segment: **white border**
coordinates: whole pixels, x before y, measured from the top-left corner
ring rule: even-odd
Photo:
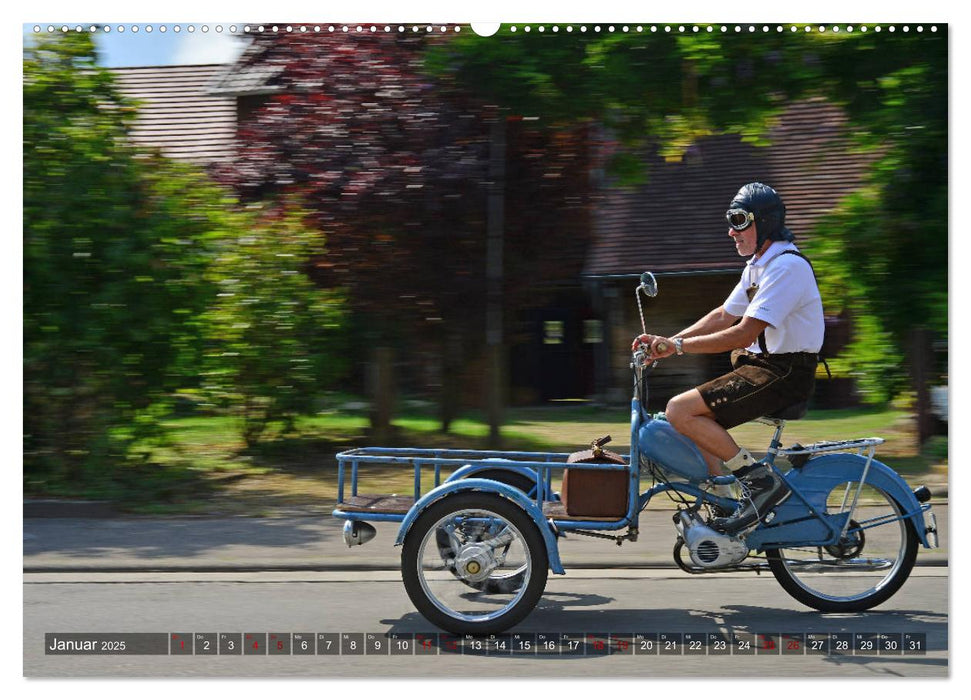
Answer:
[[[359,22],[365,15],[383,23],[424,21],[445,22],[601,22],[662,23],[724,20],[736,14],[739,20],[786,24],[801,14],[806,22],[826,19],[828,23],[858,24],[860,20],[928,19],[950,23],[952,66],[950,77],[952,117],[952,202],[965,190],[967,139],[959,125],[967,123],[967,44],[964,24],[956,23],[957,3],[917,4],[895,0],[874,5],[827,0],[790,8],[782,3],[744,5],[712,2],[640,4],[624,0],[599,0],[586,5],[502,0],[470,6],[453,0],[417,0],[407,3],[380,0],[335,7],[303,0],[287,4],[282,12],[265,3],[217,1],[204,4],[183,2],[125,4],[51,0],[28,7],[20,4],[14,12],[31,14],[8,20],[7,30],[21,33],[23,23],[132,22],[142,23],[209,22],[226,18],[260,19],[272,15],[335,22]],[[722,679],[700,687],[684,685],[691,679],[664,681],[619,681],[604,688],[609,692],[740,692],[744,688],[756,693],[817,693],[821,688],[801,677],[786,681],[729,681],[739,686],[721,689]],[[14,459],[6,461],[7,479],[21,479],[13,468],[22,438],[17,422],[9,419],[20,414],[22,347],[7,347],[3,388],[7,406],[3,437]],[[951,443],[951,494],[956,506],[952,511],[952,551],[950,579],[952,593],[961,590],[967,566],[959,546],[966,519],[958,502],[964,481],[960,430],[955,430]],[[135,680],[115,681],[89,680],[81,688],[104,697],[214,691],[213,681],[183,681],[174,686]],[[483,678],[469,679],[473,686],[490,693],[507,689],[578,698],[603,691],[602,682],[551,682],[547,676],[539,685],[520,681],[490,682],[482,689]],[[2,328],[19,328],[22,305],[22,236],[4,258],[5,300]],[[929,690],[937,695],[952,696],[966,674],[959,658],[966,648],[962,640],[963,596],[951,596],[949,655],[950,683],[937,683]],[[6,583],[17,591],[6,590],[7,620],[23,615],[20,554],[8,553]],[[400,687],[379,681],[334,681],[327,681],[329,689],[364,695],[424,691],[414,686]],[[912,682],[889,685],[875,678],[877,685],[829,681],[825,686],[840,685],[847,691],[879,693],[881,697],[901,697],[921,691]],[[966,411],[967,371],[953,362],[951,426],[962,426]],[[59,697],[78,691],[73,682],[21,681],[21,691],[40,698]],[[7,96],[16,94],[21,76],[11,66],[19,65],[21,37],[3,46]],[[969,260],[963,211],[954,210],[951,260]],[[281,690],[262,683],[219,680],[219,685],[229,685],[238,697],[262,697]],[[19,165],[5,181],[3,192],[8,212],[20,211],[22,203],[15,200],[22,175]],[[22,532],[18,484],[7,490],[6,514],[15,522],[6,532]],[[7,121],[5,152],[22,154],[22,119]],[[8,676],[22,674],[22,647],[6,648],[4,668]],[[965,338],[957,322],[952,327],[950,356],[956,359],[964,356]],[[950,291],[953,302],[966,299],[967,275],[953,276]],[[453,678],[431,686],[432,693],[461,693],[464,685]],[[320,681],[288,682],[285,692],[320,692]]]

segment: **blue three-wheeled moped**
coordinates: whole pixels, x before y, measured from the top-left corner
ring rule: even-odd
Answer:
[[[793,494],[748,531],[731,535],[710,528],[711,514],[735,511],[740,501],[711,493],[714,484],[734,485],[734,476],[709,477],[706,462],[692,442],[673,429],[662,417],[647,414],[648,375],[656,363],[646,346],[633,352],[634,395],[632,400],[630,456],[610,455],[596,441],[582,462],[571,461],[571,454],[375,448],[352,449],[337,455],[339,467],[338,504],[333,516],[344,519],[344,539],[348,546],[362,544],[374,536],[373,522],[400,522],[396,543],[401,549],[401,570],[405,589],[419,612],[433,624],[455,634],[491,634],[506,630],[528,616],[543,594],[549,570],[564,575],[557,540],[567,533],[586,534],[619,543],[638,539],[638,516],[656,494],[666,492],[676,499],[674,559],[683,570],[695,574],[768,569],[794,599],[825,612],[860,612],[884,602],[902,586],[913,568],[919,546],[937,547],[937,530],[926,487],[912,490],[898,474],[873,456],[880,437],[782,448],[781,437],[786,422],[805,414],[805,404],[760,419],[776,428],[764,460],[776,469],[776,457],[783,456],[791,466],[783,475]],[[362,465],[410,465],[415,476],[414,496],[360,494],[357,487]],[[585,487],[553,493],[553,472],[575,481],[615,483],[620,506],[584,503]],[[644,273],[635,294],[641,309],[640,293],[654,297],[658,288],[652,274]],[[422,493],[422,474],[432,481],[433,487]],[[648,478],[653,486],[641,493],[641,483]]]

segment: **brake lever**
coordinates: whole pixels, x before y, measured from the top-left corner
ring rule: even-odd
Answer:
[[[642,367],[656,366],[658,360],[648,351],[650,346],[642,344],[636,352],[635,350],[633,360]]]

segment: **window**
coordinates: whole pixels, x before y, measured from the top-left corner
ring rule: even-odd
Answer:
[[[543,341],[544,345],[558,345],[564,342],[564,321],[544,321],[544,334]]]
[[[603,322],[599,319],[584,319],[583,338],[584,344],[598,344],[603,342]]]

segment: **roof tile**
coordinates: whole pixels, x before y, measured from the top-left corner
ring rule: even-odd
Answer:
[[[747,182],[760,181],[775,187],[787,206],[786,224],[799,240],[807,240],[816,224],[844,197],[861,186],[871,156],[851,150],[847,119],[839,108],[817,99],[792,104],[768,134],[769,146],[756,147],[742,142],[740,136],[715,136],[700,141],[680,163],[669,163],[654,154],[645,159],[650,168],[648,182],[634,187],[607,187],[594,218],[594,234],[584,271],[585,276],[626,275],[648,268],[658,272],[695,272],[740,270],[744,266],[729,238],[723,212],[739,188]]]
[[[212,94],[211,85],[227,69],[225,64],[207,65],[157,66],[112,69],[119,91],[137,103],[138,115],[131,133],[134,144],[145,148],[158,149],[167,157],[191,161],[203,165],[230,159],[233,155],[236,132],[236,106],[234,97]]]

